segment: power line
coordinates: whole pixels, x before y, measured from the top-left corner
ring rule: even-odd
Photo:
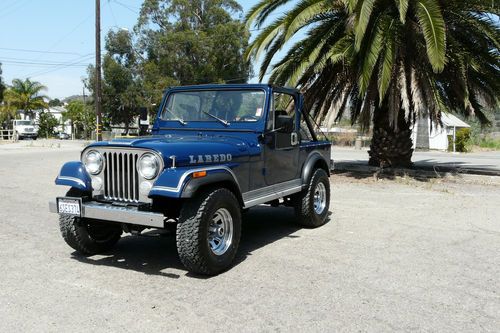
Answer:
[[[109,0],[108,1],[108,3],[107,4],[110,11],[112,17],[115,24],[115,26],[119,27],[118,26],[118,24],[115,16],[111,5],[111,1]]]
[[[131,7],[117,0],[114,0],[115,3],[121,6],[138,15],[139,15],[139,12],[134,9]],[[139,8],[138,10],[140,10]]]
[[[0,50],[13,51],[19,52],[34,53],[56,54],[67,55],[74,55],[81,56],[81,54],[79,53],[74,52],[58,51],[46,51],[42,50],[26,49],[10,48],[6,48],[0,47]]]
[[[1,15],[0,18],[1,18],[12,15],[14,13],[25,6],[25,5],[34,0],[25,0],[24,2],[20,1],[18,2],[14,2],[15,8],[11,6],[10,6],[12,10],[11,11],[7,11],[7,13],[5,13],[5,8],[8,8],[9,6],[9,5],[5,7],[0,11],[4,13],[4,15]]]
[[[53,51],[51,50],[58,45],[64,40],[72,34],[81,26],[89,20],[93,15],[93,13],[92,13],[86,17],[80,22],[69,32],[58,40],[47,49],[47,52]],[[36,59],[39,60],[41,59]]]
[[[1,64],[18,65],[22,65],[34,67],[50,67],[59,66],[84,67],[88,66],[82,63],[76,63],[72,65],[70,65],[63,63],[42,63],[30,62],[16,61],[4,60],[0,60]]]
[[[76,59],[71,62],[69,62],[56,66],[54,66],[54,68],[47,70],[35,72],[25,76],[29,77],[35,77],[47,74],[65,68],[70,67],[76,64],[81,64],[83,60],[84,61],[93,59],[93,54],[88,54],[88,55]]]
[[[52,65],[62,65],[68,63],[68,61],[38,61],[34,61],[31,59],[26,59],[14,57],[10,57],[0,56],[0,62],[20,62],[30,64]],[[87,55],[82,56],[82,57],[86,57],[87,56],[92,55],[92,53]],[[76,61],[74,59],[70,60],[69,61],[70,62]]]
[[[3,13],[12,8],[20,4],[19,1],[15,0],[11,2],[11,3],[0,9]]]

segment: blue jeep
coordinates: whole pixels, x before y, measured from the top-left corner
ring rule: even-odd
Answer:
[[[260,204],[285,205],[295,208],[298,222],[305,227],[319,227],[328,220],[330,196],[329,177],[331,143],[317,139],[311,120],[303,108],[303,97],[298,91],[266,85],[249,84],[245,85],[208,85],[171,88],[167,90],[152,129],[152,136],[92,143],[81,153],[81,161],[69,162],[63,166],[56,180],[56,184],[70,187],[69,193],[50,204],[50,211],[60,214],[60,230],[65,241],[78,252],[89,255],[106,251],[116,244],[124,231],[137,234],[148,228],[171,229],[176,232],[178,254],[185,267],[192,272],[210,275],[219,273],[231,266],[240,242],[242,211]]]

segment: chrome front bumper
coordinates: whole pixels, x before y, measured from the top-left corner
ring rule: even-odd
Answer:
[[[81,216],[85,218],[131,224],[157,228],[164,228],[165,217],[160,213],[140,211],[137,208],[116,206],[109,204],[94,202],[83,202],[82,207]],[[58,213],[57,209],[57,205],[55,201],[51,201],[49,204],[49,211],[52,213]]]

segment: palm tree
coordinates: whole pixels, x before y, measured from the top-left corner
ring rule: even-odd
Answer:
[[[2,67],[1,69],[2,64],[0,62],[0,105],[3,101],[3,97],[4,91],[6,87],[5,87],[3,79],[1,75],[2,75]]]
[[[45,86],[38,82],[27,79],[23,81],[19,79],[14,79],[11,85],[5,93],[5,102],[18,110],[24,110],[25,114],[26,114],[33,118],[33,111],[36,110],[47,108],[48,104],[44,101],[49,98],[41,93],[47,89]]]
[[[317,121],[329,124],[341,118],[346,111],[350,111],[352,122],[358,121],[366,129],[372,121],[374,127],[369,164],[380,166],[411,166],[412,145],[410,128],[418,117],[430,117],[434,124],[440,124],[440,112],[457,112],[469,117],[473,115],[486,124],[485,109],[498,105],[500,90],[500,29],[493,16],[500,13],[496,1],[468,0],[301,0],[298,4],[275,20],[261,32],[247,50],[247,57],[256,59],[265,52],[260,71],[261,80],[271,67],[270,81],[275,84],[297,86],[305,92],[306,104]],[[289,0],[261,0],[246,16],[247,27],[261,27],[271,14],[280,10]],[[306,30],[304,38],[290,47],[285,57],[273,65],[276,53],[284,48],[290,40]]]

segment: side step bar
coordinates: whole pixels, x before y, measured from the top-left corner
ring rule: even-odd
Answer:
[[[157,228],[164,228],[165,217],[161,213],[145,212],[132,207],[121,207],[103,203],[93,202],[83,202],[82,207],[81,216],[86,218],[123,223],[138,225]],[[49,211],[52,213],[58,213],[57,206],[55,201],[51,201],[49,204]]]

